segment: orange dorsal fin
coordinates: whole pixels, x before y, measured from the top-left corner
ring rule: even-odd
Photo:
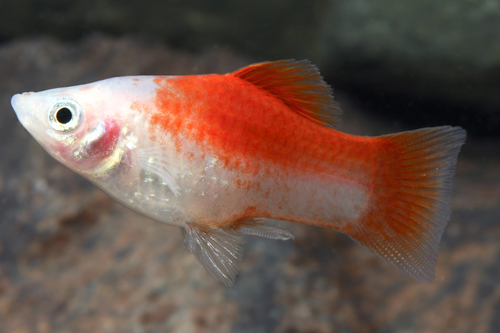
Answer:
[[[232,73],[235,76],[253,84],[278,98],[282,101],[292,110],[302,116],[314,122],[331,127],[338,127],[340,120],[341,110],[336,102],[334,101],[331,87],[324,81],[317,68],[307,60],[298,61],[294,60],[281,60],[272,62],[264,62],[250,65]]]

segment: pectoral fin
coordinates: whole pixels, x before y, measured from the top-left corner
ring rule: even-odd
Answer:
[[[155,175],[161,179],[168,187],[173,192],[175,196],[179,196],[181,194],[178,189],[177,183],[177,179],[179,172],[178,162],[176,160],[173,148],[166,146],[155,147],[138,149],[138,158],[140,167],[145,171]]]

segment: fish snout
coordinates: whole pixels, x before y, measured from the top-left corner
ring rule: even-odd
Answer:
[[[11,100],[11,104],[13,108],[17,115],[18,110],[20,110],[20,107],[22,98],[21,94],[16,94],[12,96]]]
[[[12,96],[11,100],[11,104],[16,114],[19,121],[26,127],[26,122],[27,120],[30,116],[31,111],[31,107],[29,105],[29,99],[28,97],[32,94],[30,93],[24,93],[20,94],[16,94]]]

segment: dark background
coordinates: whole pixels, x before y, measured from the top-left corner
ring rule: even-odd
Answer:
[[[399,1],[395,0],[243,1],[173,1],[21,0],[0,2],[0,243],[0,332],[8,332],[488,332],[500,332],[500,42],[500,3],[496,1]],[[333,87],[344,112],[343,130],[357,135],[377,135],[427,126],[461,125],[470,135],[458,161],[451,220],[443,238],[434,284],[422,284],[407,278],[344,236],[333,231],[279,222],[297,236],[294,242],[269,241],[247,237],[245,255],[236,285],[228,290],[212,279],[183,247],[178,229],[149,221],[116,204],[91,185],[50,158],[18,123],[9,101],[14,93],[79,84],[119,75],[225,73],[257,61],[287,58],[311,59]]]

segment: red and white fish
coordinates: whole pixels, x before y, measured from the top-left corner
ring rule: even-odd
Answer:
[[[264,225],[267,219],[279,219],[336,229],[348,235],[403,272],[420,281],[429,282],[433,280],[439,242],[450,215],[449,205],[457,156],[466,136],[463,128],[446,126],[430,128],[376,137],[363,137],[346,134],[334,129],[338,124],[341,111],[333,100],[331,89],[323,80],[316,68],[307,61],[282,60],[255,64],[225,75],[119,77],[79,86],[19,94],[12,97],[12,104],[21,123],[56,160],[88,179],[120,203],[152,219],[181,227],[186,246],[213,276],[227,285],[233,285],[238,270],[237,263],[242,257],[241,234],[284,240],[294,239],[289,232]]]

